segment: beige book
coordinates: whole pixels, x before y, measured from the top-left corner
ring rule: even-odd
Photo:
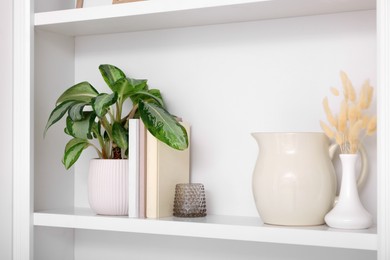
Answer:
[[[183,151],[175,150],[164,143],[158,140],[148,132],[146,140],[147,145],[146,166],[146,214],[147,218],[158,218],[172,216],[173,214],[173,207],[176,183],[189,183],[190,169],[190,147]],[[182,124],[187,130],[189,141],[190,139],[190,129],[188,124],[182,122]]]
[[[113,4],[118,4],[125,3],[134,2],[143,1],[141,0],[113,0],[112,3]]]

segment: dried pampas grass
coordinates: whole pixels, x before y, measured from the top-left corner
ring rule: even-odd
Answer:
[[[332,94],[335,96],[339,96],[339,92],[336,88],[332,87],[330,89]]]
[[[347,104],[344,99],[342,103],[341,102],[341,107],[339,117],[338,125],[337,129],[339,132],[344,133],[346,131],[347,123]]]
[[[357,153],[359,145],[364,136],[371,136],[376,132],[377,122],[377,117],[368,115],[366,113],[372,102],[374,88],[369,84],[369,80],[365,81],[360,91],[358,101],[356,97],[356,92],[348,76],[345,72],[341,71],[340,75],[343,91],[343,99],[340,106],[340,111],[338,115],[333,114],[329,106],[328,97],[324,98],[323,102],[323,106],[329,125],[322,121],[319,122],[324,132],[330,139],[335,141],[340,147],[342,153]],[[339,91],[333,87],[329,89],[334,96],[339,96]]]
[[[329,122],[333,127],[337,127],[337,121],[335,117],[333,115],[331,111],[329,106],[328,99],[326,98],[324,98],[323,103],[323,107],[327,117],[327,119]]]
[[[374,116],[368,121],[366,129],[366,134],[369,136],[373,135],[376,131],[377,125],[377,120],[376,116]]]
[[[322,128],[324,131],[324,132],[328,137],[328,138],[332,139],[335,138],[335,133],[327,124],[322,121],[320,121],[320,124]]]

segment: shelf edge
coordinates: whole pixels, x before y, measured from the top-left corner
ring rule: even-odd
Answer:
[[[375,0],[354,0],[313,2],[313,0],[237,0],[211,1],[203,0],[195,1],[168,0],[164,1],[144,1],[118,5],[102,6],[80,9],[72,9],[40,13],[36,13],[34,17],[35,28],[71,36],[139,31],[219,24],[294,17],[338,13],[343,12],[372,10],[376,8]]]
[[[318,230],[307,228],[299,228],[277,227],[265,225],[257,226],[243,224],[211,223],[201,223],[198,219],[193,222],[180,221],[161,219],[134,219],[123,217],[117,217],[87,216],[45,213],[34,213],[34,225],[39,226],[84,229],[107,231],[137,233],[160,235],[166,235],[203,238],[234,240],[253,242],[258,242],[284,244],[327,247],[369,250],[377,250],[377,235],[374,228],[370,230],[357,233],[340,230],[321,230],[320,226]]]

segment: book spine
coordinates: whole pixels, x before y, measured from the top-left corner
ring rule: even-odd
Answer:
[[[146,136],[146,151],[147,149],[146,156],[146,218],[157,218],[157,210],[158,178],[158,157],[157,159],[158,154],[157,149],[158,151],[157,145],[158,147],[157,139],[147,131]]]
[[[139,156],[140,158],[139,149],[139,131],[140,133],[139,125],[140,119],[129,119],[129,146],[128,150],[129,172],[129,215],[127,215],[131,218],[139,217]]]
[[[146,216],[146,131],[147,131],[143,122],[140,119],[139,128],[139,218],[145,218]]]

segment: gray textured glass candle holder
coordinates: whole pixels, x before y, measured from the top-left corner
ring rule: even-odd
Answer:
[[[173,215],[176,217],[203,217],[207,215],[206,210],[206,203],[205,192],[203,184],[197,183],[186,183],[182,184],[176,184],[174,203]]]

